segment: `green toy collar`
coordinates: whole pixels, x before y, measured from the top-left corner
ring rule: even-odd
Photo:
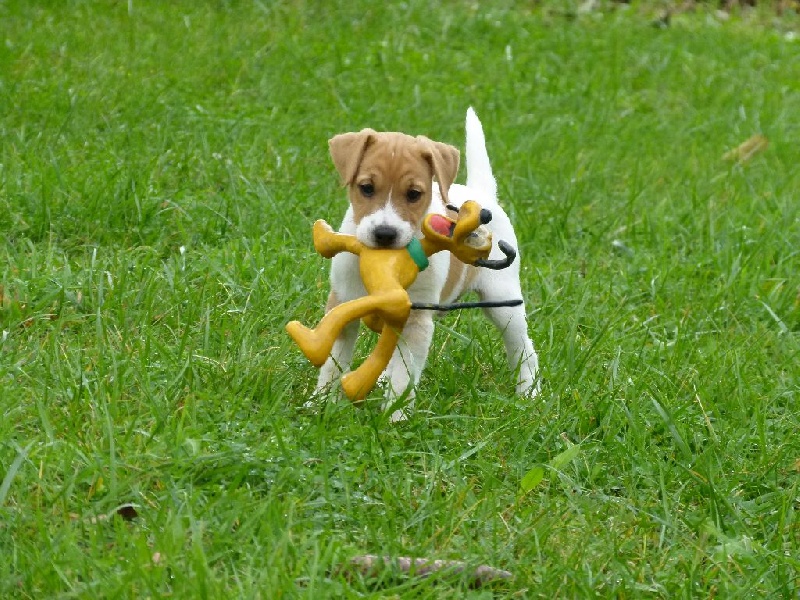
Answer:
[[[412,259],[418,267],[420,272],[424,271],[429,265],[429,261],[423,249],[419,239],[413,237],[411,241],[406,247]]]

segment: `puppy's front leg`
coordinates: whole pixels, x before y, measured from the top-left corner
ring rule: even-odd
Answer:
[[[315,391],[316,396],[325,390],[343,373],[348,371],[353,357],[354,348],[358,333],[358,328],[359,324],[357,321],[347,325],[341,333],[334,343],[330,356],[320,369],[320,371]]]
[[[358,334],[359,322],[355,321],[345,326],[334,342],[330,356],[321,367],[314,395],[319,396],[328,389],[331,384],[344,372],[349,370],[353,355],[355,345]],[[326,313],[340,304],[335,292],[330,292],[326,307]]]
[[[413,410],[415,393],[414,388],[418,383],[426,362],[433,336],[434,326],[432,313],[428,311],[412,311],[403,331],[399,342],[385,373],[388,385],[383,410],[387,409],[404,393],[408,390],[408,397],[409,401],[406,407],[394,410],[390,418],[391,423],[407,419],[409,413]]]

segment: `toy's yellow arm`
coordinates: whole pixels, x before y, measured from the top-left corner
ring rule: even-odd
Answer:
[[[315,250],[322,256],[326,258],[331,258],[341,252],[346,251],[357,255],[361,253],[362,246],[355,236],[343,234],[334,231],[328,223],[323,220],[318,220],[314,223],[313,230],[313,238]]]

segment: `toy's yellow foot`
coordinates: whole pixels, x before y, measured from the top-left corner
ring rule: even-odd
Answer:
[[[324,340],[312,329],[304,326],[298,321],[291,321],[286,326],[286,330],[308,359],[314,366],[320,367],[326,362],[331,350],[331,343]]]
[[[320,255],[326,258],[331,258],[343,250],[341,238],[331,227],[328,223],[323,220],[318,220],[314,223],[312,231],[315,249]]]
[[[375,385],[375,381],[366,381],[362,374],[355,370],[344,375],[341,380],[342,388],[345,394],[352,402],[357,403],[362,402]]]
[[[376,384],[381,374],[387,366],[396,347],[399,335],[397,330],[389,326],[385,326],[373,351],[367,358],[356,370],[346,374],[342,378],[342,387],[347,397],[354,402],[361,402]]]
[[[383,329],[384,325],[383,319],[378,315],[373,313],[365,316],[362,318],[362,322],[373,331],[377,333],[381,333]]]

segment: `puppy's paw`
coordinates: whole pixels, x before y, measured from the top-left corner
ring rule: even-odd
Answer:
[[[315,412],[323,407],[324,401],[313,395],[300,406],[303,410],[311,412]]]
[[[317,389],[301,404],[303,410],[315,412],[323,408],[331,395],[331,391],[327,388]]]
[[[538,360],[535,351],[531,350],[530,354],[522,361],[517,372],[517,378],[516,391],[518,396],[526,397],[532,399],[538,395],[541,390],[541,379],[539,369]]]
[[[539,380],[531,378],[525,378],[518,381],[516,388],[516,394],[521,397],[533,399],[541,392],[541,386]]]
[[[393,411],[389,418],[389,423],[393,424],[401,422],[408,420],[408,416],[404,410],[399,409],[394,411]]]
[[[320,369],[313,396],[324,395],[330,394],[333,391],[339,391],[339,380],[343,373],[342,368],[331,358],[330,357]]]
[[[393,424],[406,421],[414,414],[414,400],[413,396],[409,395],[408,396],[394,397],[385,401],[382,406],[382,410],[386,413],[391,412],[389,416],[389,422]]]
[[[312,393],[302,405],[303,409],[314,411],[324,408],[325,404],[329,402],[336,403],[342,400],[343,394],[337,379],[332,381],[320,381],[317,385]]]

